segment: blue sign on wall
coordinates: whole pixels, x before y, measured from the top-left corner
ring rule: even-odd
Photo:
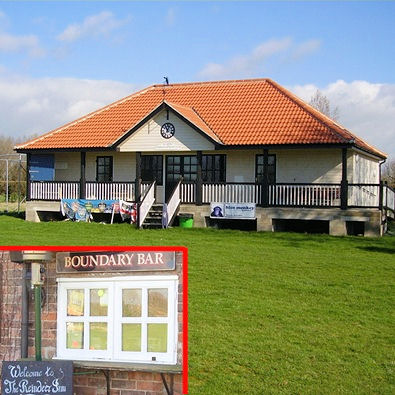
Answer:
[[[54,155],[48,154],[32,154],[30,158],[29,167],[30,180],[34,181],[54,181]]]

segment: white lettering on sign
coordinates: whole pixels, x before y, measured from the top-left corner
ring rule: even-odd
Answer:
[[[43,371],[29,370],[27,366],[22,367],[19,365],[10,365],[8,367],[10,376],[15,380],[5,379],[3,383],[3,390],[5,394],[21,394],[32,395],[35,393],[64,393],[67,391],[66,386],[60,384],[58,379],[54,379],[51,383],[47,383],[42,380],[45,380],[43,376],[49,377],[53,377],[55,373],[52,368],[48,367],[44,375],[43,375]],[[29,382],[28,378],[36,378],[33,383]],[[16,380],[21,379],[23,380]]]
[[[73,366],[71,361],[63,361],[59,362],[47,361],[43,362],[39,361],[29,361],[25,362],[11,361],[2,362],[1,379],[1,395],[31,395],[52,394],[73,395],[72,374]]]
[[[138,254],[138,265],[153,265],[164,264],[163,259],[163,254],[161,253],[155,253],[154,255],[155,259],[153,259],[152,254]]]
[[[57,270],[61,272],[64,268],[68,271],[76,270],[79,271],[109,270],[107,269],[120,270],[151,270],[174,270],[174,253],[152,251],[154,252],[140,252],[108,253],[84,254],[77,255],[60,253],[58,259]]]

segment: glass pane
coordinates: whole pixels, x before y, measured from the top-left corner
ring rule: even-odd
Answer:
[[[268,158],[268,164],[270,165],[274,165],[275,161],[275,156],[269,155]]]
[[[191,159],[191,164],[197,164],[197,156],[192,156]]]
[[[84,324],[83,323],[79,323],[67,322],[66,325],[66,348],[71,349],[83,349],[84,328]]]
[[[148,289],[148,317],[167,317],[168,313],[167,309],[168,303],[168,294],[167,289]]]
[[[123,289],[122,294],[122,317],[141,317],[142,308],[141,295],[141,289]]]
[[[148,352],[167,352],[167,324],[147,324],[148,336]]]
[[[141,324],[122,324],[122,351],[134,351],[141,352]]]
[[[67,315],[70,316],[83,316],[84,314],[84,290],[82,289],[71,289],[67,290]]]
[[[108,293],[107,289],[91,289],[90,292],[90,316],[107,316],[108,312]]]
[[[107,348],[107,323],[97,322],[94,323],[90,323],[90,333],[89,331],[90,339],[90,350],[106,350]]]

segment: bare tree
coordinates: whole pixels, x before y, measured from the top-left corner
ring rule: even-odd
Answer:
[[[395,159],[391,159],[384,163],[382,170],[382,179],[387,182],[390,187],[395,188]]]
[[[6,175],[6,159],[9,159],[8,164],[8,192],[11,200],[15,200],[18,189],[19,180],[19,176],[21,177],[21,181],[23,185],[26,179],[26,175],[25,166],[20,169],[19,168],[18,156],[14,150],[14,146],[23,140],[8,136],[4,136],[0,135],[0,158],[3,160],[0,160],[0,201],[4,198],[6,191],[6,182],[7,184]],[[25,186],[21,187],[21,191],[24,195]]]
[[[311,97],[309,104],[316,109],[322,113],[335,121],[339,120],[339,109],[337,106],[333,108],[330,103],[329,99],[324,95],[323,95],[321,91],[317,89],[315,95]]]

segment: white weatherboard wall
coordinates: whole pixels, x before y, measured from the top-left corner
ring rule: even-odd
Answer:
[[[152,152],[183,151],[210,150],[214,149],[214,145],[206,138],[183,121],[171,111],[169,111],[169,118],[167,121],[166,111],[162,111],[147,122],[122,143],[119,147],[119,152]],[[175,126],[175,132],[174,136],[168,139],[163,138],[160,133],[161,126],[168,121]]]
[[[136,158],[135,153],[130,152],[126,153],[121,153],[110,151],[105,151],[101,152],[86,152],[86,181],[96,181],[96,158],[99,156],[113,156],[113,181],[135,181],[136,167]],[[80,152],[59,152],[55,154],[55,181],[80,181],[80,166],[81,156]]]
[[[270,150],[269,154],[276,154],[276,182],[281,183],[340,183],[342,174],[341,163],[341,149],[294,149],[290,150]],[[257,154],[262,154],[262,150],[239,150],[217,151],[204,149],[203,154],[226,154],[226,182],[255,182],[255,159]],[[96,181],[96,157],[101,156],[113,156],[113,181],[135,181],[136,159],[135,152],[121,152],[106,151],[102,152],[86,152],[86,181]],[[348,179],[350,183],[379,183],[379,162],[367,156],[352,152],[348,152]],[[80,152],[65,153],[55,153],[55,181],[78,181],[80,177]],[[164,158],[168,155],[195,155],[197,150],[177,150],[163,151],[151,149],[150,151],[143,151],[143,155],[163,154]],[[191,132],[198,135],[193,129]]]
[[[80,160],[81,154],[78,152],[58,152],[54,154],[55,162],[55,181],[80,181]]]
[[[353,155],[353,166],[352,183],[367,183],[378,184],[380,179],[379,174],[379,161],[367,156],[360,153],[354,152]]]
[[[281,183],[340,183],[342,175],[342,154],[341,149],[294,149],[290,150],[269,150],[269,155],[276,155],[276,182]],[[255,182],[255,159],[257,154],[264,154],[262,150],[234,150],[230,151],[218,151],[214,152],[226,154],[226,169],[228,182]],[[351,177],[353,164],[351,153],[348,154],[348,173]]]
[[[226,182],[255,182],[255,160],[256,154],[262,153],[257,150],[244,150],[240,151],[236,150],[230,151],[221,151],[217,152],[226,155]]]
[[[96,158],[99,156],[113,156],[113,181],[135,181],[136,169],[136,159],[135,153],[130,152],[126,153],[111,152],[107,151],[108,152],[88,152],[86,155],[86,181],[96,181]]]
[[[342,150],[340,149],[306,149],[280,150],[276,152],[277,166],[277,182],[290,183],[340,183],[342,176]],[[348,171],[350,172],[352,168],[352,163],[348,158]]]

